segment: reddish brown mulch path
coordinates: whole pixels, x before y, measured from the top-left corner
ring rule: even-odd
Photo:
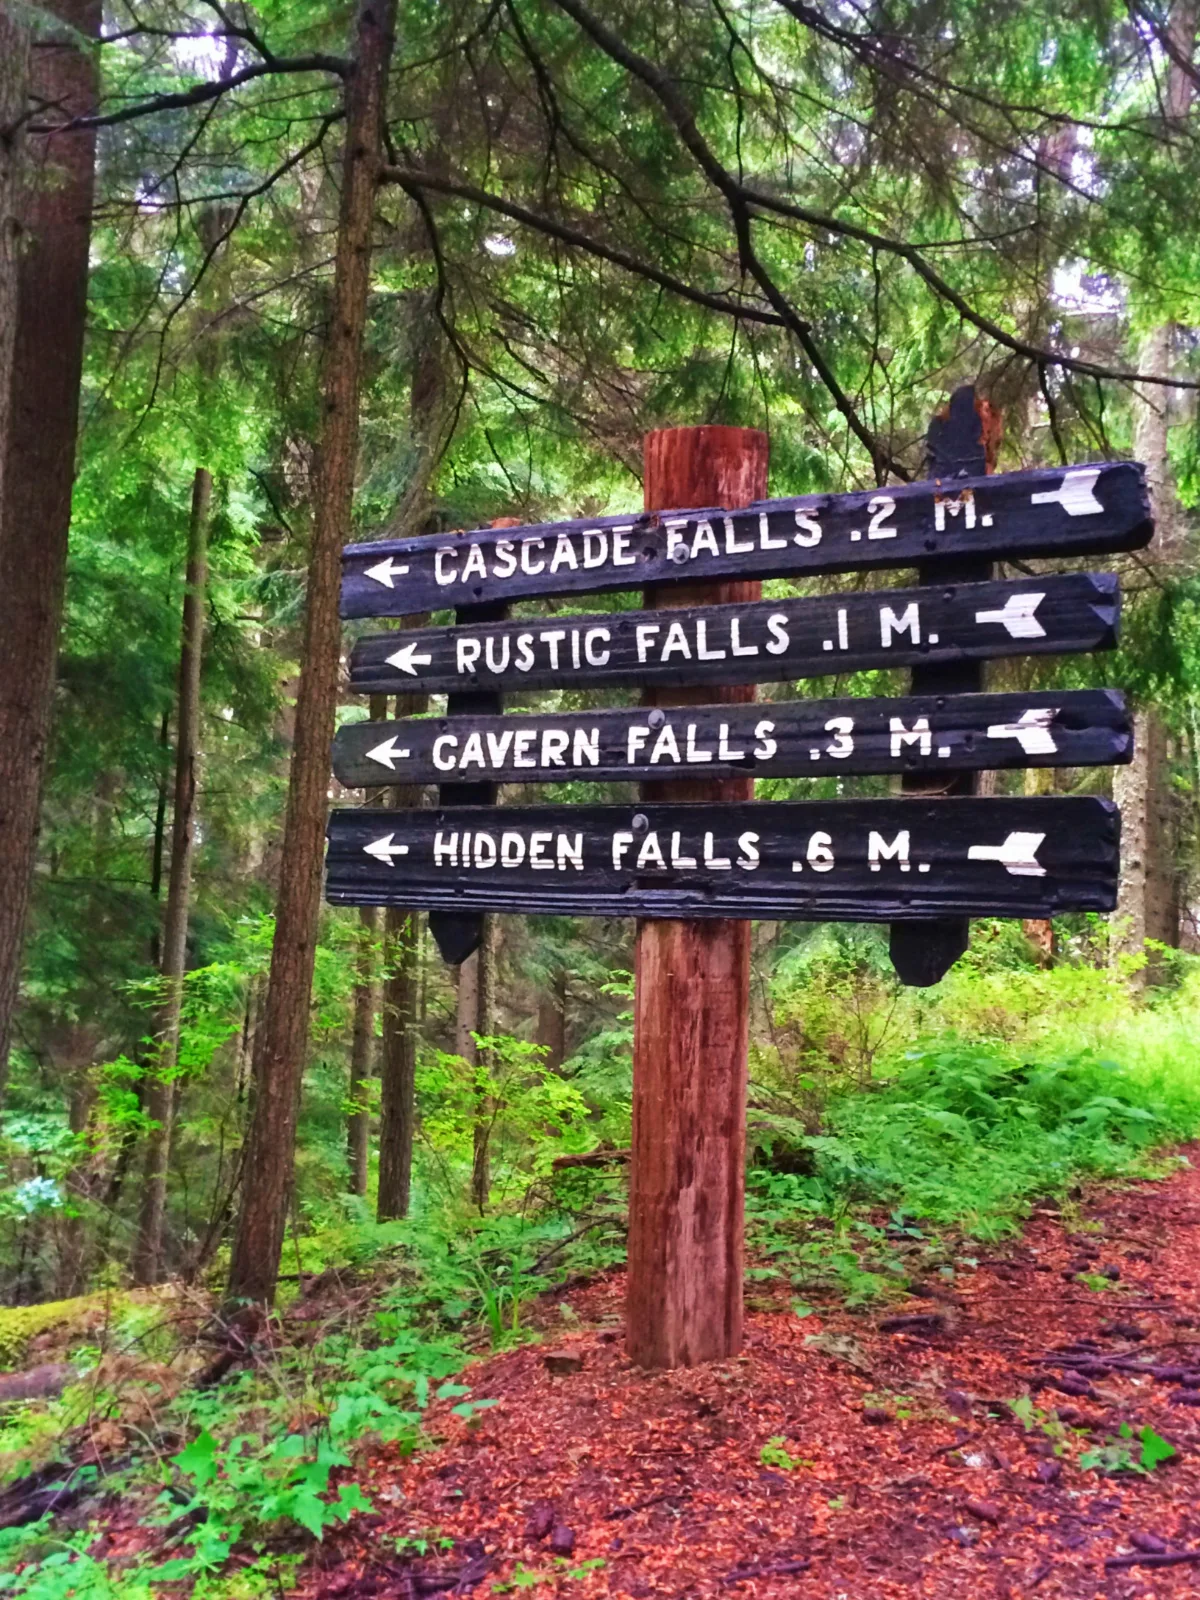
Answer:
[[[1200,1564],[1167,1565],[1161,1557],[1200,1550],[1200,1170],[1189,1166],[1167,1181],[1093,1195],[1072,1233],[1054,1216],[1037,1214],[1020,1243],[986,1249],[977,1270],[960,1273],[947,1299],[916,1298],[898,1311],[933,1318],[888,1332],[890,1313],[795,1316],[788,1306],[748,1314],[745,1355],[720,1365],[651,1375],[629,1367],[618,1332],[624,1279],[618,1272],[568,1297],[580,1330],[485,1360],[467,1374],[474,1396],[500,1402],[467,1425],[439,1407],[430,1425],[444,1443],[407,1461],[381,1452],[362,1481],[379,1509],[327,1543],[301,1586],[306,1600],[356,1600],[447,1592],[488,1596],[519,1567],[548,1575],[540,1595],[717,1596],[849,1600],[1179,1596],[1200,1593]],[[1122,1422],[1155,1428],[1179,1453],[1147,1477],[1079,1470],[1075,1457],[1117,1433]],[[1041,1427],[1028,1432],[1004,1402],[1023,1395],[1072,1427],[1060,1466]],[[397,1537],[434,1532],[456,1541],[443,1557],[395,1554]],[[544,1359],[550,1353],[581,1353],[582,1369],[555,1377]],[[776,1435],[797,1465],[763,1465],[759,1452]],[[1099,1291],[1074,1276],[1107,1270],[1120,1277]],[[1110,1567],[1106,1561],[1150,1555],[1151,1565]]]

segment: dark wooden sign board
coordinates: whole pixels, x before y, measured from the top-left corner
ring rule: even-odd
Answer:
[[[885,921],[947,913],[1015,917],[1110,911],[1116,902],[1120,818],[1112,803],[1092,796],[1039,799],[857,800],[749,804],[447,809],[400,812],[339,810],[329,820],[327,897],[335,903],[553,914],[682,918]]]
[[[1141,548],[1151,537],[1152,525],[1142,466],[1124,461],[921,483],[839,495],[816,495],[756,503],[743,510],[679,510],[387,541],[348,546],[343,556],[342,615],[347,618],[386,616],[532,597],[639,588],[672,580],[705,581],[727,576],[758,578],[891,568],[959,559],[1093,554]]]
[[[349,787],[479,780],[507,783],[792,776],[1056,767],[1090,767],[1128,762],[1132,749],[1132,720],[1121,695],[1112,690],[830,699],[674,708],[634,708],[585,712],[439,716],[352,724],[340,728],[333,746],[334,774]]]
[[[433,692],[480,688],[516,691],[532,688],[699,685],[780,681],[862,669],[1018,655],[1093,651],[1114,646],[1120,601],[1118,580],[1111,574],[1075,573],[1014,581],[836,594],[828,597],[520,620],[489,625],[397,631],[360,639],[352,651],[350,681],[355,692],[392,692],[407,687]]]

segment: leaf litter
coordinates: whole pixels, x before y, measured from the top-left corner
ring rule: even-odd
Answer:
[[[573,1325],[562,1338],[489,1356],[470,1370],[472,1393],[498,1403],[464,1422],[443,1405],[428,1414],[434,1446],[411,1457],[380,1447],[360,1463],[359,1479],[376,1509],[330,1536],[300,1578],[303,1600],[364,1600],[373,1595],[532,1593],[574,1595],[804,1597],[808,1600],[1018,1600],[1025,1596],[1118,1600],[1194,1595],[1200,1578],[1200,1357],[1200,1170],[1187,1164],[1168,1180],[1097,1192],[1069,1219],[1040,1208],[1019,1240],[956,1276],[954,1319],[930,1315],[917,1297],[880,1318],[826,1304],[795,1315],[789,1292],[747,1314],[744,1353],[726,1362],[668,1372],[641,1372],[626,1360],[620,1326],[625,1276],[618,1269],[569,1294]],[[406,1556],[420,1537],[445,1541],[438,1559]]]

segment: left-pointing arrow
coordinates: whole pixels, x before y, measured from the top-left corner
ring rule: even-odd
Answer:
[[[1055,754],[1058,747],[1048,728],[1057,712],[1057,707],[1029,708],[1016,722],[993,724],[988,727],[987,734],[990,739],[1014,738],[1019,742],[1022,750],[1027,755]]]
[[[406,855],[409,849],[408,845],[398,845],[393,843],[394,834],[390,833],[383,838],[375,840],[363,846],[364,851],[390,867],[394,865],[394,857]]]
[[[1010,874],[1022,876],[1045,876],[1045,868],[1036,860],[1036,854],[1045,837],[1044,833],[1014,831],[1009,833],[1003,843],[997,846],[978,845],[969,847],[968,860],[993,861],[1003,865]]]
[[[382,561],[365,569],[365,576],[390,589],[394,587],[393,578],[410,572],[408,566],[395,563],[393,557],[389,556]]]
[[[394,771],[396,760],[408,758],[410,754],[409,748],[398,748],[396,737],[391,737],[386,741],[366,752],[366,759],[373,761],[384,766],[389,770]]]
[[[416,654],[417,648],[416,643],[409,643],[386,658],[388,663],[407,675],[418,676],[417,665],[432,665],[432,656],[428,654]]]

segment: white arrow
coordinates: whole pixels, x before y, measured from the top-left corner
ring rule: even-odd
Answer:
[[[1085,469],[1067,472],[1060,487],[1056,490],[1033,493],[1030,498],[1033,504],[1060,504],[1070,517],[1103,513],[1104,507],[1093,491],[1101,473],[1098,469]]]
[[[1013,831],[1009,833],[1004,842],[998,846],[970,846],[968,852],[968,860],[994,861],[1004,866],[1010,874],[1026,876],[1045,876],[1045,868],[1036,861],[1036,854],[1045,837],[1043,833]]]
[[[392,557],[388,556],[382,561],[366,569],[364,575],[390,589],[394,587],[393,580],[395,576],[403,575],[409,572],[409,566],[395,563]]]
[[[417,665],[432,665],[432,658],[429,654],[415,655],[418,646],[415,642],[404,646],[392,655],[386,658],[387,662],[408,675],[418,676]]]
[[[390,867],[394,865],[393,857],[406,855],[409,849],[408,845],[397,845],[392,843],[395,834],[389,833],[386,837],[372,841],[363,847],[364,851]]]
[[[1041,637],[1045,636],[1045,630],[1033,615],[1044,598],[1044,592],[1010,596],[1002,609],[975,612],[975,623],[998,623],[1004,626],[1011,637],[1020,639]]]
[[[1027,711],[1014,723],[990,725],[987,731],[988,737],[993,739],[1014,738],[1019,741],[1022,751],[1027,755],[1054,754],[1057,750],[1056,742],[1048,730],[1058,708],[1035,708]]]
[[[397,748],[397,742],[395,737],[390,737],[385,742],[366,752],[366,758],[376,762],[394,772],[396,760],[409,757],[410,751],[405,748]]]

